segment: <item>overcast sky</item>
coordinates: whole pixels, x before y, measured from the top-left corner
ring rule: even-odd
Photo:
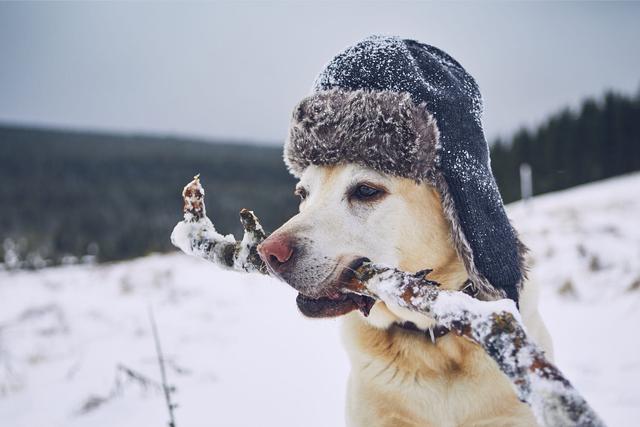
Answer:
[[[291,108],[309,90],[314,77],[328,60],[342,48],[370,34],[394,34],[436,45],[458,59],[478,81],[485,100],[485,128],[488,136],[507,135],[522,125],[534,124],[565,105],[575,106],[584,97],[602,94],[607,88],[633,94],[640,89],[640,3],[457,3],[371,2],[349,3],[238,2],[228,3],[0,3],[0,121],[108,130],[179,134],[212,138],[228,138],[279,143],[285,138]]]

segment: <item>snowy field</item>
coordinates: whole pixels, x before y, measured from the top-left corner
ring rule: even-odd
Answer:
[[[159,375],[148,311],[152,306],[166,356],[169,381],[175,388],[177,426],[342,426],[348,362],[340,344],[339,320],[307,320],[297,313],[294,292],[282,284],[264,277],[223,272],[213,266],[177,253],[109,265],[60,267],[33,272],[0,272],[0,424],[9,427],[103,426],[138,427],[167,425],[167,411],[157,383]],[[636,330],[640,314],[640,174],[628,176],[536,198],[527,205],[510,205],[509,213],[535,258],[532,274],[541,286],[541,309],[555,342],[556,362],[611,426],[637,426],[640,419],[640,334]]]

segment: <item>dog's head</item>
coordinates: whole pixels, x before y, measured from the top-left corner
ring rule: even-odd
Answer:
[[[444,216],[438,193],[430,185],[381,173],[352,163],[335,166],[309,166],[303,173],[295,191],[300,198],[300,211],[259,246],[258,250],[271,272],[299,291],[298,305],[303,314],[313,317],[339,316],[358,308],[367,314],[374,301],[342,292],[354,269],[365,259],[397,267],[409,272],[429,268],[434,269],[433,277],[448,288],[457,288],[465,281],[466,273],[450,239],[449,228]]]

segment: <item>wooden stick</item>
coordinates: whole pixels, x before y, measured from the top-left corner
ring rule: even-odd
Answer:
[[[526,333],[516,306],[511,300],[481,301],[462,292],[441,290],[437,283],[428,279],[429,270],[413,274],[385,266],[365,263],[355,271],[354,277],[345,291],[367,296],[430,316],[439,324],[480,345],[510,380],[520,400],[529,404],[541,426],[566,426],[599,427],[605,425],[582,396],[577,392],[556,366],[546,359],[543,351],[536,346]],[[228,269],[267,274],[267,269],[257,254],[256,247],[267,237],[253,212],[243,209],[240,214],[244,230],[243,239],[238,243],[232,235],[223,236],[217,232],[207,216],[204,201],[204,191],[197,176],[183,189],[184,207],[184,220],[176,225],[172,234],[172,242],[187,254],[206,259]]]

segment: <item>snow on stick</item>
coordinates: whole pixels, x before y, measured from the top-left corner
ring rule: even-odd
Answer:
[[[377,299],[433,317],[437,323],[448,328],[453,332],[480,345],[509,379],[520,399],[530,405],[541,426],[566,426],[597,427],[605,425],[582,396],[577,392],[556,366],[546,359],[544,353],[528,338],[515,304],[510,300],[486,301],[478,300],[462,292],[441,290],[437,283],[428,279],[429,269],[413,274],[381,265],[365,263],[355,270],[353,279],[345,290]],[[176,225],[171,236],[172,243],[187,254],[206,259],[228,269],[239,271],[267,273],[266,267],[258,255],[256,247],[267,237],[256,216],[251,211],[244,209],[239,213],[245,233],[240,243],[231,235],[224,236],[218,233],[206,214],[203,188],[197,175],[183,190],[184,208],[184,220]]]
[[[249,272],[258,272],[266,274],[266,267],[258,255],[256,247],[267,237],[257,218],[251,210],[243,209],[240,213],[240,219],[245,232],[243,238],[239,243],[232,234],[224,236],[218,233],[210,219],[206,215],[206,209],[204,201],[204,190],[197,174],[191,182],[184,187],[182,194],[184,202],[183,210],[184,214],[184,220],[176,225],[171,235],[172,244],[187,254],[206,259],[228,269]]]

